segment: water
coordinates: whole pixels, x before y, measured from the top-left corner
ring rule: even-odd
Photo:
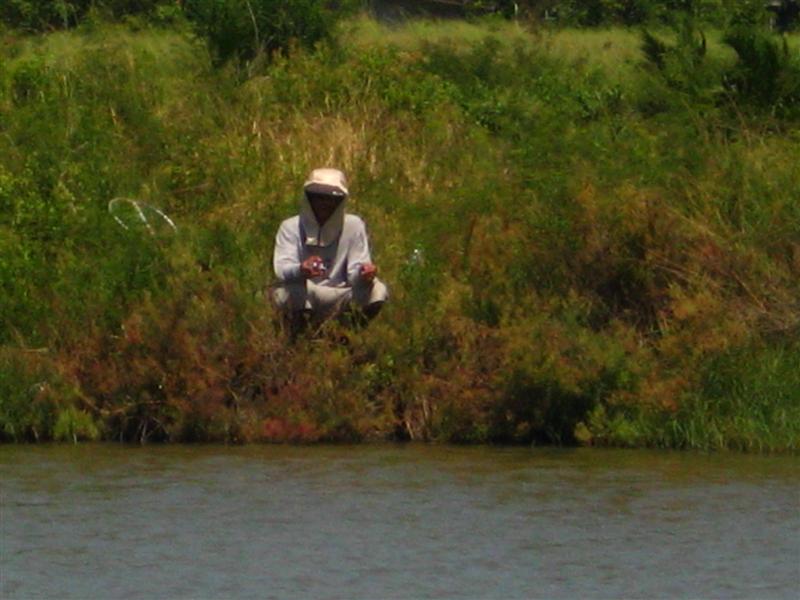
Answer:
[[[0,446],[2,485],[0,592],[2,598],[514,598],[798,598],[800,592],[800,458],[623,451],[471,448],[413,446],[305,447],[129,447],[92,445],[73,447]]]

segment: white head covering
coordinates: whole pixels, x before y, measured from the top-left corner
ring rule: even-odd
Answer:
[[[320,168],[312,171],[304,185],[304,193],[301,200],[300,221],[305,234],[305,244],[315,246],[328,246],[336,242],[340,237],[344,221],[345,205],[349,193],[345,176],[342,171],[332,168]],[[329,194],[335,196],[341,196],[341,201],[334,212],[321,227],[317,221],[307,197],[307,192]]]

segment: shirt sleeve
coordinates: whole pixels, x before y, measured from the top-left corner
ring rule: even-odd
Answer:
[[[365,225],[359,218],[355,225],[353,233],[348,246],[347,263],[348,268],[347,273],[348,285],[353,286],[360,282],[360,278],[361,266],[366,263],[372,263],[371,259],[368,240]]]
[[[285,221],[281,225],[276,236],[273,261],[274,272],[278,279],[285,282],[299,280],[303,279],[300,269],[300,257],[299,230],[295,232],[291,226],[291,221]]]

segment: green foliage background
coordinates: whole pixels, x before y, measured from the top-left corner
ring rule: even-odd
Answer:
[[[708,448],[796,449],[800,440],[800,218],[797,132],[799,65],[796,41],[740,19],[710,30],[690,15],[644,33],[622,29],[578,30],[499,21],[416,23],[390,29],[365,18],[324,19],[322,3],[297,3],[299,13],[280,20],[273,47],[264,25],[256,42],[252,27],[276,13],[265,0],[227,31],[210,1],[176,10],[167,3],[140,4],[142,18],[115,20],[73,2],[80,26],[33,36],[11,28],[2,33],[0,87],[0,436],[7,440],[266,441],[413,439],[465,442],[570,443]],[[366,218],[381,275],[392,289],[392,302],[368,330],[353,330],[332,322],[293,345],[267,301],[274,230],[295,209],[301,182],[311,168],[324,164],[343,168],[352,182],[352,210]],[[176,234],[152,235],[142,227],[121,228],[109,212],[110,199],[137,198],[165,211],[179,226]],[[13,26],[35,30],[46,20],[43,13]]]

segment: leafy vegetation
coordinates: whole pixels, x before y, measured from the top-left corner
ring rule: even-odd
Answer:
[[[800,440],[800,349],[800,225],[797,129],[797,45],[752,24],[707,32],[690,19],[644,32],[529,28],[502,21],[410,24],[389,29],[364,18],[343,21],[309,44],[289,42],[266,61],[253,44],[233,51],[183,23],[107,22],[99,17],[74,28],[31,37],[6,30],[0,53],[0,436],[7,440],[294,441],[387,439],[797,450]],[[267,300],[273,237],[279,221],[295,212],[300,184],[311,167],[338,166],[350,175],[353,209],[369,223],[375,257],[393,299],[369,329],[355,330],[333,322],[293,344]],[[131,198],[165,212],[178,226],[156,231],[113,217],[114,198]]]
[[[30,32],[64,30],[95,21],[110,20],[123,20],[133,27],[140,27],[149,24],[174,28],[187,28],[206,39],[217,63],[232,59],[251,60],[257,56],[285,50],[296,43],[310,47],[329,36],[337,20],[353,12],[361,4],[355,0],[340,0],[333,6],[324,0],[294,0],[288,3],[277,0],[9,0],[0,9],[0,19],[7,25],[20,30]]]

